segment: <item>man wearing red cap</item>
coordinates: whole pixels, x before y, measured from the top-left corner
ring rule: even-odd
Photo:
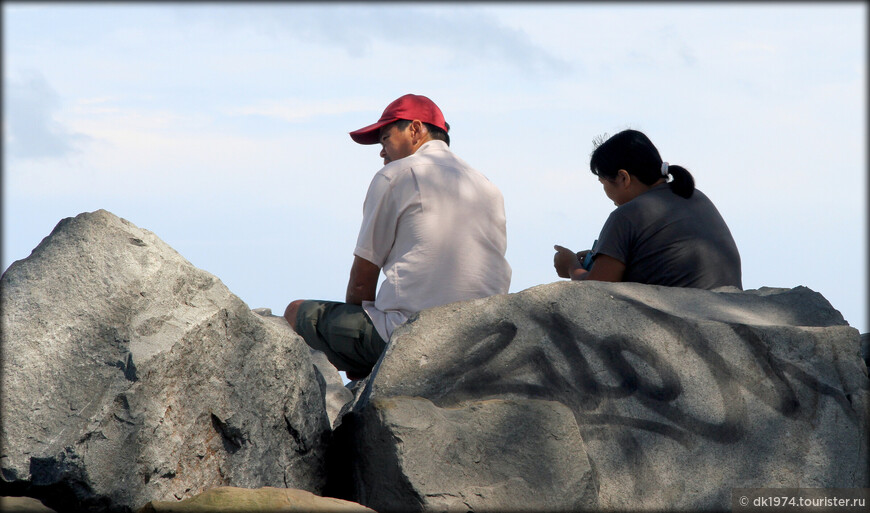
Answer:
[[[503,198],[497,187],[449,150],[449,126],[437,105],[425,96],[407,94],[390,103],[376,123],[350,133],[351,139],[360,144],[380,144],[384,167],[373,177],[364,203],[362,224],[355,249],[345,303],[305,300],[291,301],[283,316],[311,347],[323,351],[337,368],[345,371],[351,380],[367,376],[385,348],[394,329],[420,310],[452,302],[508,293],[512,269],[505,259],[506,229]],[[376,283],[382,270],[385,278],[379,289]]]

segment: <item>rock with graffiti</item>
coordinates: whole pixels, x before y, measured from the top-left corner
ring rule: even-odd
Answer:
[[[535,287],[519,293],[448,305],[423,312],[396,332],[367,387],[338,432],[349,469],[334,479],[346,495],[378,511],[445,508],[534,510],[545,504],[549,509],[664,510],[730,510],[732,487],[867,488],[868,372],[859,350],[861,337],[822,296],[806,288],[704,291],[626,283],[562,282]],[[455,444],[464,439],[463,452],[483,455],[477,459],[442,456],[441,445]],[[559,475],[559,483],[574,482],[570,488],[541,486],[542,476],[565,471],[574,475]],[[442,441],[440,426],[463,411],[465,431],[453,427]],[[558,411],[570,410],[577,430],[576,440]],[[476,444],[483,440],[501,440],[503,450],[496,453]],[[468,475],[487,476],[473,488],[462,482]],[[474,410],[495,422],[473,422],[468,417]],[[497,416],[490,411],[492,401],[501,401]],[[399,410],[413,408],[413,421]],[[370,468],[374,458],[383,469]]]

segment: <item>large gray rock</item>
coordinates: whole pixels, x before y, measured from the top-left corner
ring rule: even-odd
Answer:
[[[330,426],[336,424],[343,408],[354,399],[354,395],[345,385],[338,370],[328,359],[324,352],[309,348],[310,353],[314,366],[325,382],[324,394],[327,414]],[[282,330],[295,334],[287,321],[282,317],[273,315],[270,308],[256,308],[252,311],[268,320]]]
[[[102,210],[63,220],[28,258],[14,263],[2,277],[2,410],[0,494],[23,494],[42,498],[50,506],[63,510],[78,506],[92,510],[132,511],[153,500],[179,500],[216,486],[257,487],[293,487],[318,493],[323,486],[325,446],[330,433],[321,387],[307,347],[300,338],[258,316],[212,275],[196,268],[150,232]]]
[[[597,507],[597,481],[571,410],[557,402],[526,399],[494,399],[475,402],[456,408],[439,408],[426,399],[409,397],[375,398],[364,411],[356,453],[359,457],[355,486],[361,501],[380,513],[426,510],[463,512],[470,511],[584,511]]]
[[[465,408],[486,399],[535,399],[559,402],[572,410],[583,442],[569,449],[578,460],[588,456],[599,485],[598,508],[606,510],[729,510],[731,487],[771,487],[848,488],[868,486],[867,410],[868,406],[868,371],[859,353],[859,335],[822,296],[806,288],[708,291],[625,283],[561,282],[535,287],[518,293],[447,305],[424,311],[396,330],[363,395],[337,432],[342,443],[356,451],[354,461],[347,462],[357,480],[366,474],[365,488],[350,499],[366,504],[373,491],[400,480],[414,483],[437,481],[444,472],[468,473],[466,488],[491,479],[445,464],[436,456],[428,470],[421,466],[426,454],[396,460],[398,478],[368,471],[364,459],[406,447],[429,443],[434,449],[474,435],[475,427],[453,432],[406,431],[402,437],[383,437],[379,448],[364,433],[392,430],[379,405],[389,398],[423,397],[439,408]],[[531,484],[537,469],[556,466],[550,453],[536,454],[524,447],[516,450],[530,460],[516,477]],[[378,510],[441,510],[432,498],[408,499],[407,493]],[[354,488],[336,479],[343,494]],[[427,413],[426,420],[445,413]]]

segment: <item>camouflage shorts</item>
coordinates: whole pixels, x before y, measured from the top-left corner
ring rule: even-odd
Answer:
[[[310,347],[324,352],[331,363],[339,369],[355,375],[367,376],[386,347],[386,343],[377,332],[368,316],[360,305],[327,301],[307,300],[300,304],[297,312],[296,329]]]

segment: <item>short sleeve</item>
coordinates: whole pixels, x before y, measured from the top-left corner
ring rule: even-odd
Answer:
[[[603,226],[598,238],[598,242],[592,256],[595,257],[599,254],[604,254],[616,259],[624,264],[629,265],[631,258],[631,249],[632,242],[631,226],[629,220],[621,214],[621,210],[617,209],[612,212]]]
[[[370,185],[363,205],[363,219],[354,253],[355,255],[371,262],[379,267],[383,267],[395,241],[396,231],[398,220],[398,212],[390,180],[381,174],[376,174]]]

